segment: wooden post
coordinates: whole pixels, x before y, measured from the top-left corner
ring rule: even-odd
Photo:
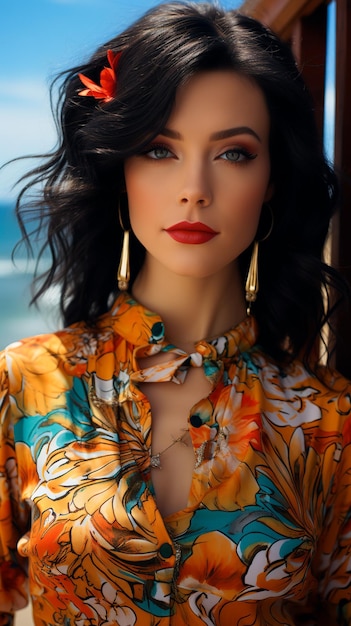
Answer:
[[[341,188],[339,214],[333,219],[333,264],[340,269],[351,286],[351,114],[351,43],[350,39],[351,29],[351,3],[347,0],[337,0],[336,37],[336,110],[335,131],[335,166],[340,178]],[[349,311],[340,315],[337,322],[337,332],[335,362],[337,369],[351,379],[351,323]]]

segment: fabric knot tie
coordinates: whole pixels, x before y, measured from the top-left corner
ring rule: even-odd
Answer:
[[[161,362],[155,365],[134,371],[131,375],[131,380],[136,383],[155,382],[173,382],[179,384],[183,383],[185,379],[190,367],[194,367],[198,368],[203,367],[206,375],[206,363],[209,358],[197,350],[189,354],[173,346],[169,354],[173,353],[174,358],[166,362]],[[140,351],[144,358],[146,357],[143,349]]]
[[[190,354],[188,359],[189,363],[188,364],[194,367],[201,367],[203,363],[203,356],[198,352],[194,352]]]

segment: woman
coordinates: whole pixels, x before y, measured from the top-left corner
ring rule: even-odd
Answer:
[[[350,384],[339,375],[316,364],[315,344],[331,310],[325,310],[323,291],[329,287],[343,296],[344,286],[336,272],[321,262],[322,249],[335,202],[336,180],[321,153],[309,98],[289,48],[254,20],[207,5],[170,4],[155,8],[119,36],[100,48],[88,63],[69,72],[62,86],[59,116],[62,133],[59,147],[34,174],[29,184],[44,183],[43,194],[33,204],[47,230],[52,263],[35,297],[55,283],[60,284],[64,330],[14,343],[2,355],[1,532],[1,624],[11,623],[13,611],[27,603],[26,563],[35,624],[201,625],[351,624],[350,523],[351,499]],[[18,210],[23,229],[28,208],[24,192],[19,199]]]

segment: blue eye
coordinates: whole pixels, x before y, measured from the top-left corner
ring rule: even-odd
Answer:
[[[159,160],[163,159],[170,158],[172,155],[171,151],[165,146],[159,145],[151,147],[144,153],[144,154],[150,158],[152,159]]]
[[[221,154],[219,158],[235,163],[242,162],[255,159],[257,155],[249,152],[246,150],[241,148],[239,149],[234,149],[228,150]]]

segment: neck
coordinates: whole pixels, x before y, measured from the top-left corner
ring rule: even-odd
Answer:
[[[175,275],[163,267],[155,267],[154,263],[147,258],[144,265],[134,283],[132,291],[133,295],[138,301],[149,309],[158,313],[162,318],[165,324],[167,339],[172,343],[188,352],[193,350],[194,343],[200,340],[217,336],[236,325],[244,319],[246,314],[242,283],[237,264],[229,266],[219,274],[204,278],[197,278]]]

